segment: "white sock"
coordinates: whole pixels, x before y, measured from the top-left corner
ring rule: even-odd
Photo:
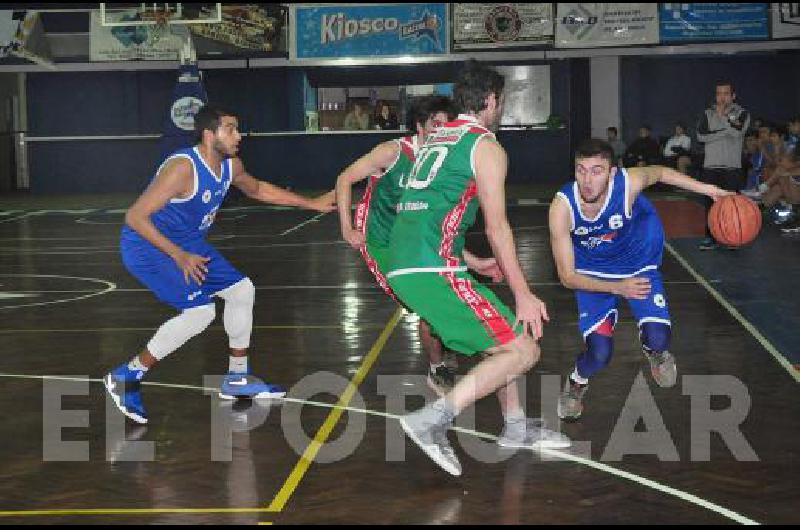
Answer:
[[[525,414],[522,408],[518,408],[513,411],[508,411],[505,416],[505,423],[515,423],[520,422],[525,420],[526,418]]]
[[[242,373],[248,373],[248,356],[229,356],[229,372]]]
[[[580,376],[577,370],[577,368],[575,368],[575,369],[570,377],[572,381],[581,385],[585,385],[588,384],[589,380]]]
[[[128,364],[128,368],[131,370],[135,370],[140,371],[147,372],[149,368],[143,365],[140,360],[138,355],[131,359],[131,360]]]

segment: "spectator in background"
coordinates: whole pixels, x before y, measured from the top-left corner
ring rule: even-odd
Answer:
[[[678,123],[675,127],[674,135],[667,140],[663,150],[663,156],[668,165],[675,168],[681,173],[686,174],[691,163],[690,153],[691,145],[691,139],[685,134],[685,128],[683,124]]]
[[[613,150],[615,162],[618,166],[622,166],[622,162],[626,149],[626,144],[622,140],[618,138],[618,130],[616,127],[612,126],[607,128],[607,139]]]
[[[749,113],[735,102],[736,96],[733,84],[729,81],[721,81],[715,84],[715,104],[704,111],[697,128],[697,139],[705,144],[705,151],[702,178],[704,182],[715,185],[729,191],[738,191],[743,186],[742,160],[743,140],[750,123]],[[706,237],[699,245],[700,250],[711,250],[718,247],[706,225]],[[713,202],[709,199],[704,201],[707,213]]]
[[[797,153],[797,146],[800,141],[800,116],[796,116],[790,120],[788,124],[788,133],[785,138],[785,143],[786,151],[789,152]]]
[[[747,133],[744,143],[745,146],[743,155],[743,159],[746,176],[746,181],[745,188],[740,192],[753,199],[759,199],[762,190],[759,187],[762,183],[766,163],[766,159],[761,149],[761,146],[756,132],[751,131]]]
[[[384,102],[379,102],[376,106],[376,112],[373,120],[375,129],[382,130],[399,130],[399,122],[397,117],[392,111],[390,106]]]
[[[661,150],[658,141],[651,136],[651,126],[643,125],[639,130],[639,135],[637,139],[631,143],[626,152],[624,158],[624,167],[632,167],[636,166],[640,167],[658,164],[661,160]]]
[[[369,130],[369,115],[365,112],[364,112],[362,104],[357,102],[353,104],[353,109],[346,116],[344,122],[344,130]]]
[[[783,226],[782,230],[786,232],[800,232],[800,222],[797,221],[797,217],[793,211],[793,205],[800,204],[800,159],[795,150],[781,157],[778,164],[766,183],[768,188],[762,197],[763,204],[768,208],[773,209],[772,213],[774,222]]]

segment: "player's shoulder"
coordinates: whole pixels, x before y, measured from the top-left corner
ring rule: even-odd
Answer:
[[[160,175],[175,175],[179,176],[188,175],[192,175],[194,171],[194,162],[188,154],[180,152],[177,152],[166,158],[159,168],[158,173]]]

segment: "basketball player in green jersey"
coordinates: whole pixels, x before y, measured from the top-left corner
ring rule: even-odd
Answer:
[[[462,112],[457,119],[434,131],[420,150],[397,208],[398,212],[390,238],[388,282],[398,298],[428,323],[446,347],[468,356],[483,354],[483,359],[443,398],[400,419],[404,430],[437,464],[453,475],[461,475],[461,466],[445,435],[456,415],[482,397],[496,391],[506,422],[497,444],[505,447],[569,447],[570,440],[559,433],[545,429],[540,421],[527,419],[520,404],[516,379],[530,370],[539,359],[540,351],[537,341],[542,335],[543,321],[549,320],[545,304],[531,292],[516,255],[513,237],[506,215],[504,187],[508,158],[490,130],[497,128],[502,114],[504,78],[494,70],[475,61],[468,61],[454,87],[454,102]],[[466,230],[474,223],[479,206],[483,212],[488,241],[515,297],[516,316],[487,288],[476,282],[465,270],[463,251]]]
[[[354,248],[360,251],[367,265],[379,284],[390,297],[397,300],[385,277],[386,257],[391,229],[396,215],[396,206],[418,151],[425,138],[434,128],[442,125],[454,117],[452,103],[449,98],[442,96],[421,97],[413,103],[409,113],[409,128],[414,134],[382,143],[348,167],[339,175],[336,186],[337,202],[343,238]],[[429,361],[428,384],[440,397],[454,387],[455,375],[443,360],[443,349],[440,341],[431,335],[430,328],[424,320],[419,320],[419,336]],[[482,259],[473,256],[465,251],[465,258],[469,267],[478,273],[489,276],[495,281],[502,281],[502,274],[494,258]],[[354,222],[355,228],[351,221],[352,185],[368,178],[368,184],[361,202],[357,205]]]

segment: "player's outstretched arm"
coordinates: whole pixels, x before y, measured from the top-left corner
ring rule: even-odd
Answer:
[[[240,159],[236,158],[233,162],[233,176],[232,183],[249,197],[264,203],[304,208],[324,212],[331,212],[335,207],[335,194],[333,190],[315,198],[308,198],[294,193],[264,181],[258,180],[247,172]]]
[[[646,166],[627,169],[631,187],[631,192],[629,198],[631,204],[627,205],[629,211],[632,203],[638,195],[646,188],[659,182],[677,187],[700,194],[706,195],[715,200],[727,195],[733,195],[734,193],[722,189],[716,186],[704,183],[668,167],[662,166]]]
[[[517,323],[522,323],[524,332],[537,339],[542,336],[543,321],[549,320],[545,304],[531,292],[528,284],[517,258],[513,235],[506,216],[505,191],[504,187],[507,168],[507,155],[501,146],[494,140],[486,138],[480,140],[474,155],[474,163],[479,201],[483,212],[487,234],[493,253],[506,277],[515,298]]]
[[[163,235],[153,224],[151,220],[152,215],[163,208],[171,199],[188,197],[197,191],[193,189],[194,183],[194,169],[192,163],[184,158],[174,158],[165,164],[145,191],[128,210],[125,217],[125,223],[157,248],[172,258],[183,272],[188,285],[190,277],[200,284],[204,281],[207,270],[205,263],[211,259],[186,252]]]
[[[646,298],[650,290],[650,284],[648,278],[630,278],[615,282],[601,280],[580,274],[575,270],[573,244],[570,233],[571,223],[571,215],[568,205],[557,195],[552,201],[549,212],[549,223],[551,247],[560,281],[567,289],[609,293],[628,298],[641,299]]]
[[[399,146],[395,140],[379,144],[371,151],[357,160],[349,166],[338,176],[335,191],[342,236],[352,247],[358,249],[364,244],[364,235],[353,228],[351,217],[352,197],[352,185],[373,175],[380,173],[393,164],[399,154]]]

